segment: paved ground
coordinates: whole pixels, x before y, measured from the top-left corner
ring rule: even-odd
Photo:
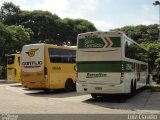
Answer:
[[[136,114],[143,113],[160,114],[160,92],[152,92],[148,89],[142,90],[135,96],[131,98],[127,98],[123,96],[115,95],[117,96],[108,96],[104,99],[100,99],[98,100],[92,99],[90,95],[86,94],[80,94],[75,92],[65,93],[64,91],[60,91],[48,93],[38,90],[30,90],[23,88],[22,88],[20,84],[5,84],[5,82],[1,82],[0,85],[0,113],[25,114],[29,113],[44,114],[71,114],[69,113],[76,114],[115,114],[115,113],[119,114],[123,114],[136,113]]]

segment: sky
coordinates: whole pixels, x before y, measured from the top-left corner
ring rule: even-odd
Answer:
[[[63,19],[64,18],[70,18],[77,19],[75,18],[85,19],[93,23],[98,30],[105,31],[109,31],[107,30],[118,28],[129,25],[137,25],[144,24],[142,25],[158,24],[159,20],[159,11],[158,6],[155,6],[151,3],[154,3],[154,0],[0,0],[0,5],[1,7],[3,2],[12,2],[16,5],[21,6],[19,7],[23,10],[45,10],[49,11],[54,14],[56,14]]]

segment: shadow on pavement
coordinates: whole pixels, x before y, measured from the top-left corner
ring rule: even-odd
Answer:
[[[135,111],[136,110],[152,110],[159,111],[160,109],[160,93],[156,94],[156,92],[153,93],[150,89],[141,89],[139,90],[138,90],[136,95],[132,97],[130,97],[126,95],[107,95],[103,98],[93,99],[93,98],[83,101],[83,102],[88,104],[95,105],[107,108],[116,109],[131,110]],[[159,97],[159,99],[154,99],[155,97]]]
[[[24,94],[36,97],[42,97],[57,98],[61,98],[72,97],[84,95],[85,94],[81,94],[74,91],[72,92],[66,92],[65,90],[61,89],[60,90],[56,90],[48,91],[41,90],[37,91],[37,90],[34,92],[30,93],[26,93]],[[25,90],[32,91],[34,90],[28,89]]]
[[[106,95],[102,97],[97,98],[97,99],[92,98],[82,102],[89,103],[89,104],[92,103],[100,103],[98,102],[103,103],[122,103],[126,102],[127,98],[128,99],[130,98],[126,95],[120,94],[111,95],[110,94]]]
[[[63,89],[59,90],[47,91],[47,92],[43,90],[35,90],[23,88],[21,89],[22,88],[16,90],[23,90],[22,93],[27,95],[30,96],[42,98],[61,98],[65,98],[65,101],[69,100],[69,102],[84,103],[90,105],[98,106],[106,108],[115,109],[130,110],[137,111],[135,110],[140,110],[159,111],[160,114],[160,92],[152,92],[152,90],[150,89],[142,89],[138,90],[136,95],[132,97],[126,96],[128,95],[106,95],[105,97],[97,99],[93,99],[90,95],[74,92],[76,91],[70,92],[65,92]],[[20,88],[20,85],[14,84],[12,85],[10,85],[8,86]],[[62,100],[64,99],[61,99]]]

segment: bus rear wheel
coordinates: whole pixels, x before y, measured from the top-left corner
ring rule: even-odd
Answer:
[[[65,91],[70,92],[68,91],[73,91],[75,87],[75,86],[72,80],[70,79],[68,79],[65,84]]]
[[[136,93],[136,80],[133,84],[133,81],[131,81],[130,92],[130,96],[134,96]]]

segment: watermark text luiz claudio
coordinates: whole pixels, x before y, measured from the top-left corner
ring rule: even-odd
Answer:
[[[128,114],[128,120],[157,120],[158,119],[158,115],[154,114]]]
[[[2,114],[2,116],[1,120],[18,120],[18,115],[12,114]]]

